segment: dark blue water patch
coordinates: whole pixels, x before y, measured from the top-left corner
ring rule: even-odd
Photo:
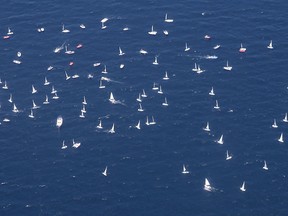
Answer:
[[[1,178],[1,214],[6,215],[89,215],[93,214],[124,215],[176,215],[250,215],[285,215],[286,203],[286,130],[287,124],[282,121],[286,112],[286,38],[285,2],[244,2],[238,3],[202,1],[177,2],[149,1],[144,3],[115,1],[105,2],[79,1],[57,2],[23,2],[11,1],[1,7],[1,36],[5,35],[9,26],[14,32],[10,39],[0,41],[0,76],[2,81],[7,81],[9,90],[0,89]],[[63,52],[57,54],[52,51],[64,43],[77,52],[73,55],[68,55]],[[138,112],[139,104],[136,99],[144,88],[148,96],[141,101],[145,112]],[[79,118],[84,95],[88,101],[86,119]],[[203,190],[204,178],[208,179],[216,190],[213,194]],[[28,118],[33,99],[40,108],[34,110],[35,119]],[[11,93],[20,113],[12,113],[13,104],[7,102]],[[18,51],[22,52],[21,65],[12,63]],[[56,119],[60,114],[65,121],[59,130],[56,126]],[[104,82],[106,89],[99,89],[99,81],[103,76],[111,80]],[[151,89],[154,82],[162,87],[163,95]],[[60,100],[53,100],[51,92],[52,84],[57,91]],[[120,104],[111,104],[108,99],[111,91]],[[192,71],[196,62],[205,72],[198,74]],[[65,71],[71,76],[78,73],[79,79],[65,80]],[[150,121],[153,115],[157,125],[145,125],[147,115]],[[165,12],[174,19],[173,23],[164,23]],[[102,30],[100,19],[108,18],[106,30]],[[230,72],[222,70],[228,60],[233,68]],[[158,33],[155,37],[148,34],[153,24]],[[72,148],[72,139],[82,144],[78,149]],[[63,23],[72,32],[65,34],[61,32]],[[184,163],[190,172],[187,176],[181,173]],[[244,180],[248,190],[244,193],[239,189]],[[240,43],[247,48],[246,53],[239,53]],[[216,142],[223,133],[224,139],[223,146]],[[166,70],[171,78],[167,81],[162,79]],[[206,55],[217,55],[217,60],[206,59]],[[48,86],[43,86],[45,76],[52,83]],[[203,130],[209,120],[211,131],[207,132]],[[116,134],[107,133],[115,123]],[[265,47],[273,40],[274,49],[270,50]],[[279,127],[275,129],[271,127],[275,117]],[[49,105],[42,104],[47,94],[50,101]],[[285,143],[277,141],[283,131]],[[188,53],[184,51],[186,41],[191,49]],[[140,49],[148,50],[147,55],[138,54]],[[226,150],[234,157],[226,161]],[[169,104],[168,108],[162,105],[165,96]],[[46,27],[43,33],[36,32],[38,27]],[[153,65],[154,57],[158,56],[159,65]],[[96,128],[101,118],[104,129]],[[32,84],[39,91],[31,95]],[[262,169],[265,159],[270,170]],[[107,165],[108,177],[101,175]],[[126,53],[119,57],[119,46]],[[216,96],[208,95],[213,86]],[[141,131],[134,127],[141,120]],[[216,99],[220,106],[219,110],[214,109]],[[86,24],[87,29],[80,29],[80,23]],[[222,44],[219,50],[212,49],[217,44]],[[95,62],[101,62],[100,67],[92,67]],[[62,141],[69,147],[61,150]],[[211,40],[203,39],[206,34],[211,35]],[[109,73],[102,74],[105,64]],[[162,30],[167,30],[170,34],[166,37]],[[88,74],[94,74],[93,79],[87,79]],[[9,118],[11,122],[1,122],[5,118]],[[84,46],[80,49],[75,48],[80,43]],[[129,31],[123,31],[123,27],[130,27]],[[50,71],[46,70],[50,66],[55,67]],[[125,68],[118,68],[123,63]]]

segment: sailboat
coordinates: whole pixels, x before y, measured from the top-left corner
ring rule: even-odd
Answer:
[[[184,164],[183,165],[182,170],[182,174],[188,174],[189,172],[186,168]]]
[[[82,103],[83,105],[87,105],[86,97],[84,95]]]
[[[13,108],[12,112],[16,113],[20,112],[19,111],[16,106],[14,102],[13,107]]]
[[[139,106],[138,110],[139,112],[143,112],[145,110],[142,108],[142,104],[140,103],[139,102]]]
[[[199,74],[205,71],[201,69],[199,64],[198,63],[197,71],[195,71]]]
[[[185,47],[184,51],[186,52],[190,50],[190,46],[189,48],[187,43],[185,43]]]
[[[63,149],[63,150],[67,148],[69,146],[65,145],[65,141],[63,140],[61,149]]]
[[[167,98],[165,96],[164,102],[161,104],[164,106],[168,106]]]
[[[205,190],[211,192],[213,188],[211,187],[210,183],[207,178],[205,178],[204,189]]]
[[[75,51],[71,50],[68,49],[69,44],[65,46],[65,54],[71,55],[75,53]]]
[[[108,27],[106,26],[105,25],[105,24],[108,20],[108,18],[104,18],[100,21],[101,23],[101,29],[105,29]]]
[[[272,128],[278,128],[278,126],[276,122],[276,119],[274,119],[274,121],[272,125]]]
[[[83,110],[81,110],[81,114],[78,116],[81,118],[85,118],[85,116]]]
[[[150,125],[148,115],[146,118],[146,122],[145,123],[147,126]]]
[[[162,88],[160,84],[159,89],[157,93],[159,94],[163,94]]]
[[[45,77],[44,80],[44,85],[46,86],[50,84],[50,83],[47,79],[47,77]]]
[[[44,104],[49,104],[49,100],[47,94],[45,100],[43,103]]]
[[[242,184],[242,186],[240,188],[241,191],[244,192],[246,191],[245,182],[245,180]]]
[[[87,28],[86,27],[84,24],[80,24],[80,28],[83,29]]]
[[[102,174],[105,176],[107,176],[108,175],[107,170],[108,169],[106,165],[104,172],[103,170]]]
[[[228,149],[226,152],[226,160],[228,160],[232,159],[232,155],[229,155]]]
[[[59,128],[61,127],[63,123],[63,119],[62,116],[58,116],[56,122],[56,127]]]
[[[105,25],[102,21],[101,23],[101,28],[102,30],[107,28],[107,26],[105,26]]]
[[[218,102],[218,100],[216,100],[215,103],[214,109],[218,109],[216,110],[220,109]]]
[[[278,140],[278,141],[282,143],[284,142],[283,134],[282,132]]]
[[[220,144],[224,144],[223,137],[223,133],[219,139],[218,141],[217,139],[217,143]]]
[[[115,133],[115,126],[113,122],[112,128],[107,132],[110,133]]]
[[[27,116],[30,118],[34,118],[33,112],[32,108],[31,111],[29,115]]]
[[[163,34],[167,36],[169,33],[167,30],[163,30]]]
[[[213,87],[212,87],[209,93],[210,94],[208,95],[215,96],[215,93]]]
[[[154,116],[152,116],[151,119],[152,119],[150,123],[150,125],[155,125],[156,123],[155,118],[154,120]]]
[[[147,95],[144,89],[142,91],[141,97],[146,98],[147,98]]]
[[[264,164],[263,168],[264,170],[268,170],[268,166],[267,165],[266,160],[264,160]]]
[[[37,106],[34,100],[32,100],[32,106],[33,104],[32,109],[37,109],[41,107]]]
[[[267,47],[269,49],[273,49],[273,46],[272,39]]]
[[[153,26],[152,24],[151,31],[148,32],[149,35],[156,35],[157,33],[157,31],[155,31]]]
[[[7,90],[8,88],[7,82],[5,80],[4,82],[4,86],[2,86],[2,90],[3,89]]]
[[[139,95],[137,99],[135,99],[139,102],[142,102],[141,96],[140,92]]]
[[[246,52],[246,48],[244,48],[242,44],[241,42],[239,52],[242,53]]]
[[[103,129],[102,124],[102,122],[100,118],[99,123],[96,127],[99,129]]]
[[[174,20],[173,19],[169,19],[168,16],[167,12],[165,15],[165,20],[164,21],[168,23],[172,23]]]
[[[51,88],[51,94],[53,94],[57,93],[57,91],[54,87],[53,85]]]
[[[65,79],[68,80],[72,77],[68,75],[66,71],[65,72]]]
[[[227,63],[226,66],[223,67],[223,69],[227,71],[231,71],[232,70],[232,66],[229,66],[228,61],[227,59]]]
[[[121,56],[125,54],[121,49],[119,46],[119,56]]]
[[[135,129],[136,127],[139,131],[141,128],[141,123],[139,119],[137,126],[136,124]]]
[[[79,142],[75,142],[74,138],[72,141],[72,146],[73,148],[77,148],[80,147],[81,143]]]
[[[158,90],[160,88],[157,87],[155,81],[153,84],[152,90]]]
[[[100,78],[99,84],[99,88],[102,89],[106,87],[106,86],[102,84],[102,80]]]
[[[59,95],[58,97],[57,93],[56,91],[52,97],[52,99],[55,99],[53,100],[59,99]]]
[[[32,86],[32,94],[38,93],[37,92],[37,91],[33,85]]]
[[[116,100],[115,100],[112,92],[111,91],[109,101],[113,104],[117,103],[116,102]]]
[[[69,33],[70,31],[71,30],[65,29],[64,23],[62,26],[62,33]]]
[[[163,78],[163,80],[169,80],[168,74],[166,70],[165,75]]]
[[[104,70],[102,72],[103,74],[107,74],[108,73],[106,65],[104,65]]]
[[[194,68],[192,68],[192,71],[197,72],[198,68],[196,62],[194,65]]]
[[[283,122],[288,122],[288,116],[286,112],[285,114],[285,118],[284,116]]]
[[[208,121],[205,128],[202,129],[205,131],[210,132],[209,122]]]
[[[158,65],[159,64],[158,61],[158,57],[156,55],[153,63],[154,65]]]
[[[13,35],[15,33],[8,27],[7,35]]]
[[[13,102],[12,95],[10,92],[10,96],[8,100],[11,104]]]

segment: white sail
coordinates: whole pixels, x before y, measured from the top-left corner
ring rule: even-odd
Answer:
[[[154,30],[154,26],[152,24],[151,29],[152,30],[147,33],[150,35],[151,35],[155,36],[157,33],[158,32]]]
[[[119,46],[119,56],[121,56],[125,54]]]
[[[205,128],[202,129],[205,131],[210,132],[210,128],[209,123],[208,121]]]
[[[267,47],[269,49],[273,49],[273,44],[272,39]]]
[[[164,77],[163,76],[163,80],[169,80],[168,74],[166,70]]]
[[[282,143],[284,142],[283,134],[282,132],[278,140],[278,141]]]
[[[186,168],[184,164],[183,165],[182,170],[182,174],[188,174],[189,172]]]
[[[107,132],[110,133],[115,133],[115,126],[113,122],[112,128]]]
[[[228,160],[232,159],[232,155],[229,155],[228,149],[226,152],[226,160]]]
[[[212,187],[211,187],[210,183],[207,178],[205,178],[204,189],[204,190],[208,191],[212,191]]]
[[[105,176],[109,175],[108,174],[107,170],[108,170],[107,166],[106,166],[104,171],[101,173]]]
[[[164,102],[161,104],[164,106],[168,106],[167,98],[165,96]]]
[[[166,12],[164,21],[168,23],[171,23],[175,20],[168,18],[168,14]]]
[[[278,126],[276,122],[276,119],[274,119],[272,126],[272,128],[278,128]]]
[[[223,135],[221,135],[221,137],[219,139],[218,141],[217,139],[217,143],[220,144],[224,144]]]
[[[264,170],[268,170],[268,167],[266,161],[264,159],[264,163],[263,168]]]
[[[139,131],[141,128],[141,123],[139,119],[137,126],[136,124],[135,129],[136,127]]]
[[[111,103],[115,103],[116,101],[114,97],[112,92],[111,91],[109,100]]]
[[[231,71],[232,70],[232,66],[229,66],[228,61],[227,62],[226,66],[223,67],[223,69],[227,71]]]
[[[139,112],[143,112],[145,110],[142,108],[142,104],[140,103],[139,102],[139,106],[138,110]]]
[[[242,184],[242,186],[240,188],[241,191],[244,192],[246,191],[245,182],[245,180]]]
[[[98,129],[102,129],[103,127],[102,126],[102,122],[100,118],[99,123],[97,126]]]
[[[288,116],[286,112],[285,114],[285,118],[284,116],[283,122],[288,122]]]
[[[214,96],[215,95],[214,88],[212,87],[209,93],[209,95]]]
[[[73,148],[77,148],[80,147],[81,143],[79,142],[75,142],[74,138],[72,141],[72,146]]]

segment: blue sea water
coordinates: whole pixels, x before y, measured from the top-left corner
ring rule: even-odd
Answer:
[[[288,182],[286,176],[288,172],[287,143],[282,144],[277,141],[282,131],[286,139],[288,124],[281,121],[287,111],[287,46],[287,2],[283,0],[241,1],[195,1],[93,1],[89,0],[79,1],[34,0],[28,1],[11,0],[0,6],[0,79],[8,84],[9,90],[0,89],[0,198],[0,215],[188,215],[210,216],[223,215],[287,215]],[[64,43],[77,52],[73,55],[55,54],[52,50]],[[137,97],[144,88],[148,96],[142,100],[143,112],[138,112]],[[84,95],[88,101],[86,119],[79,118]],[[216,188],[215,192],[203,191],[205,177]],[[28,118],[33,100],[42,107],[34,111],[35,119]],[[12,113],[12,104],[7,101],[11,92],[20,113]],[[112,81],[105,83],[106,89],[98,89],[101,76],[109,77]],[[154,115],[157,124],[148,126],[144,124],[146,117]],[[152,88],[154,82],[162,86],[164,95],[157,94]],[[206,71],[201,74],[191,72],[195,62]],[[110,92],[124,104],[112,104],[108,101]],[[22,64],[18,65],[12,62],[19,50],[22,54]],[[56,119],[60,114],[65,121],[59,130],[55,127]],[[59,100],[52,100],[51,85],[58,90]],[[15,34],[9,39],[3,40],[9,26]],[[79,78],[66,81],[64,71],[70,75],[79,74]],[[230,72],[223,71],[227,59],[234,69]],[[154,37],[147,34],[153,24],[158,34]],[[174,19],[173,23],[164,23],[165,12]],[[82,143],[78,149],[72,148],[72,138]],[[102,30],[100,20],[108,17],[106,30]],[[224,145],[219,145],[214,141],[224,134]],[[191,173],[185,175],[181,174],[183,163]],[[46,94],[50,97],[50,105],[42,105]],[[238,188],[246,181],[247,191],[242,193]],[[106,133],[115,122],[116,134]],[[239,53],[240,42],[247,48],[246,53]],[[218,59],[212,60],[204,59],[205,55],[217,55]],[[210,134],[203,130],[208,120],[211,128]],[[226,149],[233,155],[232,160],[226,161]],[[65,34],[61,32],[62,24],[72,32]],[[169,82],[162,80],[166,70],[170,76]],[[221,107],[219,111],[213,109],[217,98]],[[269,171],[262,170],[264,159],[268,163]],[[275,117],[279,127],[275,130],[271,126]],[[140,48],[149,51],[148,55],[139,55]],[[45,75],[51,83],[48,87],[43,85]],[[101,117],[104,130],[96,129]],[[161,106],[166,96],[169,104],[168,108]],[[267,49],[269,41],[273,40],[274,50]],[[118,55],[118,46],[126,53],[123,57]],[[39,93],[31,94],[31,85],[35,86]],[[213,85],[216,96],[207,95]],[[141,119],[141,131],[133,128]],[[186,41],[191,48],[190,52],[184,52]],[[151,64],[157,54],[159,65]],[[63,139],[68,146],[66,150],[61,149]],[[103,65],[107,66],[108,74],[102,74]],[[108,177],[101,174],[107,165]],[[101,67],[93,67],[94,62],[102,62]],[[45,27],[43,34],[36,31],[39,27]],[[203,40],[206,34],[211,35],[211,40]],[[84,44],[82,49],[75,48],[78,43]],[[222,44],[219,50],[212,49],[217,44]],[[87,74],[94,74],[94,79],[87,79]],[[168,30],[170,35],[164,36],[162,30]],[[86,29],[78,28],[81,23],[85,24]],[[121,63],[125,64],[124,70],[118,67]],[[5,118],[9,118],[11,122],[1,122]],[[48,66],[54,66],[53,70],[47,71]],[[127,26],[130,31],[122,31]],[[68,66],[72,60],[74,65]]]

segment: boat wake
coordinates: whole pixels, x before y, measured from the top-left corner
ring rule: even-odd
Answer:
[[[106,80],[104,81],[111,82],[118,83],[122,84],[123,82],[116,81],[111,79],[107,77],[101,77],[101,80]]]

